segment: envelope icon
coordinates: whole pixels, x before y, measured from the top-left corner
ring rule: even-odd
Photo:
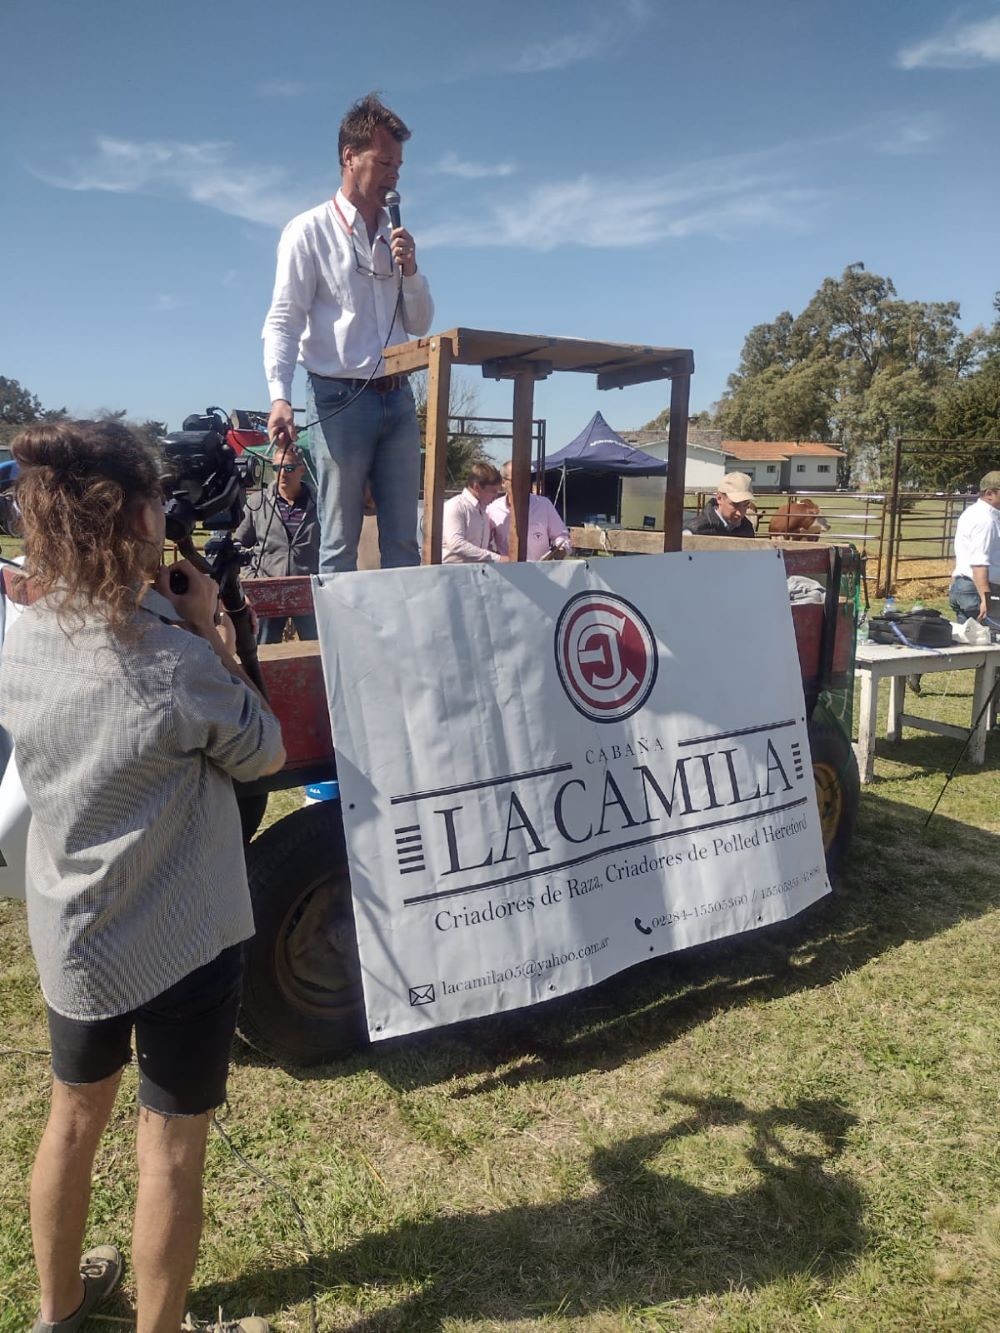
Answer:
[[[410,1006],[412,1007],[434,1003],[436,998],[435,993],[435,988],[433,983],[425,983],[427,984],[409,987],[409,998]]]

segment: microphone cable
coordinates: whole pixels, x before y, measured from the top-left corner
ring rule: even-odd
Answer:
[[[390,325],[379,355],[372,369],[362,384],[346,400],[331,411],[323,415],[303,424],[300,431],[305,432],[313,427],[331,419],[351,406],[365,391],[376,377],[377,369],[383,364],[383,358],[390,345],[390,341],[401,309],[403,292],[402,287],[403,275],[400,267],[396,300]],[[306,450],[302,451],[311,480],[317,485],[311,452],[308,446]]]
[[[364,382],[338,406],[329,412],[303,424],[301,428],[302,433],[335,417],[353,405],[375,379],[379,366],[384,364],[383,357],[387,350],[401,310],[403,293],[403,274],[400,266],[395,305],[387,334],[378,357]],[[271,506],[264,534],[258,540],[259,551],[249,576],[252,579],[258,577],[264,553],[264,546],[277,512],[277,499]],[[307,441],[306,449],[298,448],[311,483],[318,490],[318,480],[311,448]],[[268,493],[266,488],[262,493],[262,506],[266,501]],[[273,448],[273,440],[269,445],[269,449]]]

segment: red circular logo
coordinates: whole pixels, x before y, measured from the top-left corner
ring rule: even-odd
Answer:
[[[637,609],[622,598],[609,593],[585,592],[574,597],[565,605],[557,623],[555,635],[555,657],[561,683],[570,701],[578,711],[597,722],[618,722],[632,715],[645,703],[655,682],[658,666],[656,642],[649,624]]]

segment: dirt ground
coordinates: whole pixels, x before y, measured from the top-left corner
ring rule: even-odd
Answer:
[[[895,594],[904,598],[929,597],[946,598],[954,561],[950,558],[932,558],[930,559],[905,559],[899,563],[895,584]]]

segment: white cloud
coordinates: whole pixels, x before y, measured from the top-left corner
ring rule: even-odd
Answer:
[[[483,201],[479,224],[471,230],[463,220],[448,221],[420,228],[421,246],[480,246],[518,248],[544,252],[569,244],[623,251],[696,235],[713,235],[724,239],[750,228],[800,230],[809,224],[812,214],[828,197],[823,191],[796,186],[779,177],[752,170],[750,162],[721,159],[696,164],[682,172],[637,180],[611,181],[584,175],[503,197],[495,195]]]
[[[900,118],[887,129],[876,145],[880,152],[893,155],[911,155],[924,151],[940,141],[944,133],[944,127],[937,116],[928,113],[916,115],[909,119]]]
[[[304,82],[271,77],[263,80],[257,85],[256,92],[258,96],[265,98],[275,98],[294,99],[305,95],[309,90],[309,85]]]
[[[538,73],[561,69],[592,58],[606,48],[605,23],[599,22],[590,30],[564,35],[546,43],[539,43],[528,47],[509,67],[512,73]]]
[[[431,169],[432,173],[456,177],[467,180],[508,177],[516,172],[515,164],[507,162],[492,164],[477,163],[460,159],[455,152],[450,151],[445,153],[437,164]]]
[[[177,297],[168,293],[161,293],[156,298],[151,308],[156,312],[165,312],[175,310],[181,303]]]
[[[904,69],[931,68],[965,68],[1000,63],[1000,16],[993,16],[979,21],[960,23],[954,21],[939,34],[903,48],[897,55],[897,64]]]
[[[505,67],[509,73],[538,73],[558,70],[596,57],[618,48],[621,44],[644,26],[649,17],[649,6],[646,0],[622,0],[617,6],[609,5],[591,14],[589,23],[577,31],[562,34],[550,40],[534,43],[525,48],[515,60]]]
[[[308,204],[300,187],[292,186],[283,168],[237,164],[232,160],[231,145],[223,142],[133,141],[102,137],[97,140],[95,153],[75,158],[64,172],[34,171],[37,176],[59,189],[182,197],[209,208],[256,223],[279,226]]]

